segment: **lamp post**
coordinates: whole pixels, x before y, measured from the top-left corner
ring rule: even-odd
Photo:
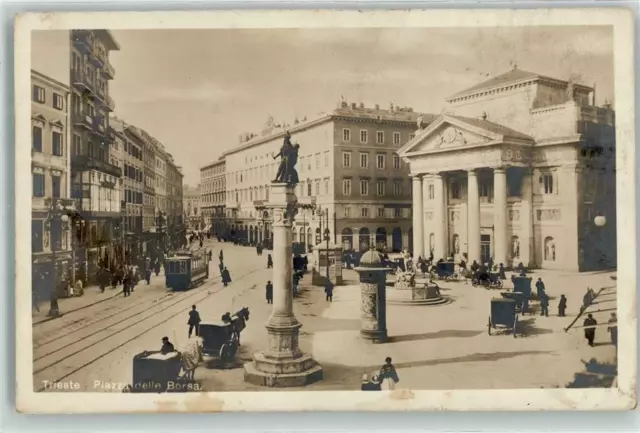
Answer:
[[[69,220],[69,215],[72,214],[72,210],[67,208],[60,200],[56,199],[48,200],[47,216],[45,220],[45,229],[49,231],[50,243],[51,247],[52,277],[50,299],[50,309],[48,313],[48,317],[58,317],[60,314],[57,289],[58,289],[56,256],[57,250],[57,240],[62,241],[62,226],[56,227],[61,231],[57,233],[56,239],[54,239],[52,221],[59,221],[66,224]]]

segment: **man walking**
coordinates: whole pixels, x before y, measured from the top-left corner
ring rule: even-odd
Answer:
[[[561,317],[565,317],[565,313],[567,306],[567,300],[564,294],[562,294],[558,305],[558,316]]]
[[[271,254],[268,254],[267,261],[267,268],[273,268],[273,262]]]
[[[549,298],[545,292],[546,291],[542,291],[539,295],[540,296],[541,316],[548,317]]]
[[[270,280],[267,284],[266,287],[266,299],[268,304],[272,304],[273,302],[273,286]]]
[[[326,302],[332,302],[333,290],[333,285],[330,280],[327,279],[325,285]]]
[[[594,343],[595,335],[595,326],[597,325],[597,321],[593,318],[592,314],[588,314],[588,317],[584,321],[583,325],[585,328],[584,333],[585,337],[588,341],[589,346],[593,347]]]
[[[188,326],[189,324],[188,337],[190,338],[192,334],[192,332],[195,328],[195,334],[197,338],[199,335],[199,324],[201,321],[200,317],[195,305],[194,306],[193,304],[192,309],[189,313]]]

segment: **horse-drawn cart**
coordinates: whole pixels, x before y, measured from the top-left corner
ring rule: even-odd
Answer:
[[[222,322],[215,322],[201,323],[199,327],[199,334],[203,341],[203,354],[216,356],[221,362],[225,363],[233,359],[236,355],[239,344],[237,336],[231,323],[226,323]]]
[[[179,375],[182,367],[180,352],[174,352],[163,354],[158,351],[144,351],[134,356],[133,361],[133,384],[126,387],[124,392],[143,393],[157,393],[170,391],[175,388],[180,379]]]
[[[474,276],[472,280],[472,285],[476,286],[480,285],[487,289],[494,288],[502,288],[502,281],[500,277],[499,273],[495,273],[484,271],[477,271]]]
[[[500,329],[506,331],[511,331],[515,339],[516,336],[518,317],[516,313],[516,301],[512,299],[500,298],[495,298],[491,300],[491,314],[488,321],[488,332],[490,336],[493,329]]]
[[[453,262],[438,262],[435,267],[435,272],[438,278],[442,280],[458,280],[459,277],[455,270],[456,264]]]

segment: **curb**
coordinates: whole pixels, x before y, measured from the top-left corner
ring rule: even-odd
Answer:
[[[32,326],[34,326],[54,320],[62,317],[66,314],[72,313],[98,304],[114,298],[121,294],[122,290],[117,293],[113,295],[80,307],[72,310],[69,310],[57,316],[53,317],[47,317],[41,320],[32,322]]]

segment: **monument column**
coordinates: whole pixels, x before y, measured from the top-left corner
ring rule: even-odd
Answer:
[[[294,187],[284,183],[272,183],[271,188],[270,200],[267,206],[273,210],[273,257],[274,261],[272,283],[273,281],[273,308],[272,313],[266,325],[268,336],[268,349],[255,353],[253,362],[245,363],[245,381],[253,384],[272,387],[285,387],[302,386],[323,379],[322,367],[308,354],[302,354],[298,343],[300,324],[293,313],[292,272],[292,227],[297,199],[294,193]]]
[[[477,174],[476,170],[469,170],[467,173],[468,186],[467,191],[467,230],[468,260],[470,264],[475,260],[479,263],[481,263],[480,233],[480,209],[479,192]]]
[[[441,173],[433,174],[434,186],[434,201],[435,205],[434,209],[433,224],[435,242],[434,249],[434,258],[436,261],[442,258],[445,258],[447,248],[446,233],[447,212],[445,208],[445,199],[444,180]]]
[[[508,260],[508,244],[507,233],[508,229],[507,210],[507,177],[506,168],[502,167],[494,168],[494,234],[495,238],[494,243],[495,247],[494,256],[494,263],[497,265],[503,263],[506,267]]]
[[[413,227],[413,253],[415,258],[424,254],[424,214],[422,180],[421,176],[417,175],[413,175],[412,180],[412,201],[413,207],[412,211]]]

